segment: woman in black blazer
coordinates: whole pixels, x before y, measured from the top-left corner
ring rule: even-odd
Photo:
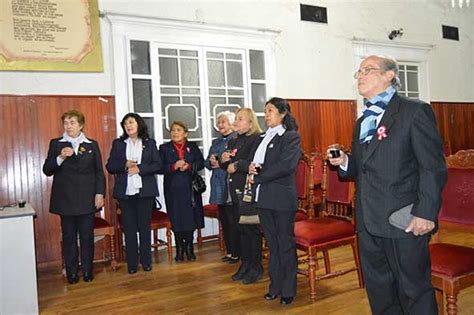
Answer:
[[[61,118],[65,132],[61,138],[52,139],[49,145],[48,155],[43,166],[43,172],[48,176],[54,175],[51,193],[50,212],[60,215],[62,231],[63,252],[65,263],[67,279],[70,284],[74,284],[79,281],[78,272],[78,257],[77,236],[79,232],[82,265],[84,281],[89,282],[93,280],[92,264],[94,253],[94,213],[104,205],[105,179],[102,166],[101,154],[97,142],[91,139],[86,138],[82,131],[85,123],[84,115],[80,111],[72,110],[63,114]]]
[[[270,282],[268,293],[263,296],[267,300],[272,300],[280,296],[280,304],[291,304],[296,294],[297,259],[294,232],[295,213],[297,209],[297,198],[295,180],[297,163],[301,156],[301,147],[300,138],[297,132],[297,124],[290,111],[290,106],[286,100],[274,97],[265,104],[265,119],[268,129],[256,148],[252,163],[249,167],[249,173],[254,175],[253,182],[255,200],[259,213],[259,217],[270,252],[269,268]],[[260,171],[256,166],[261,165]]]
[[[151,244],[151,220],[156,198],[159,194],[158,189],[156,175],[161,166],[161,162],[155,140],[149,138],[147,127],[142,117],[135,113],[127,113],[121,121],[123,132],[121,137],[114,140],[106,167],[109,172],[115,175],[115,183],[113,195],[118,201],[122,213],[123,225],[125,236],[127,265],[129,274],[137,273],[138,257],[144,271],[152,271]],[[139,235],[140,243],[139,249],[137,243],[137,231]]]
[[[242,284],[249,284],[254,283],[263,277],[263,267],[261,261],[261,254],[262,242],[260,230],[258,224],[239,224],[240,213],[239,198],[238,193],[243,192],[247,177],[248,170],[252,157],[251,152],[261,133],[260,127],[254,111],[249,108],[240,108],[236,113],[236,118],[234,124],[234,129],[237,135],[234,139],[230,140],[224,152],[221,157],[221,168],[227,170],[228,176],[229,193],[232,201],[232,206],[228,210],[228,215],[231,219],[229,223],[230,233],[235,251],[234,255],[241,254],[241,264],[237,272],[232,275],[232,281],[238,281],[242,280]],[[235,257],[228,262],[233,263],[238,262],[239,257]]]
[[[160,173],[164,174],[164,192],[167,212],[171,221],[172,229],[175,235],[176,251],[175,262],[183,261],[185,252],[188,260],[196,260],[193,245],[193,236],[195,229],[204,227],[204,220],[202,199],[201,194],[193,192],[191,187],[193,170],[198,171],[204,169],[204,158],[198,146],[193,142],[187,141],[188,128],[182,121],[176,121],[171,124],[171,141],[160,146],[160,155],[163,162],[163,166]]]

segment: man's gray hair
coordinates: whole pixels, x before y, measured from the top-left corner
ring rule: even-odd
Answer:
[[[376,56],[381,60],[379,65],[383,71],[393,71],[395,75],[394,76],[391,82],[392,87],[394,87],[397,91],[401,86],[401,84],[399,76],[399,69],[397,61],[393,58],[394,57],[381,55],[382,56]]]
[[[223,111],[219,113],[218,112],[216,119],[216,123],[222,117],[228,118],[227,119],[230,125],[232,125],[234,123],[236,115],[233,112],[229,111]]]

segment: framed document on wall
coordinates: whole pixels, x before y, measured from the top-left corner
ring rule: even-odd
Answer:
[[[100,35],[99,14],[97,0],[0,0],[0,70],[9,71],[60,71],[83,72],[103,72],[103,67]]]

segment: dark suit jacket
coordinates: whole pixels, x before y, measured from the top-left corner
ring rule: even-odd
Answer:
[[[156,175],[161,167],[161,161],[156,144],[155,139],[142,139],[142,143],[143,149],[141,162],[138,166],[140,170],[139,174],[142,179],[142,187],[139,193],[139,197],[155,197],[159,195]],[[109,158],[106,165],[107,171],[115,176],[115,183],[113,193],[113,197],[117,199],[127,199],[126,191],[128,179],[128,174],[126,168],[126,144],[123,139],[118,138],[113,141],[112,147]]]
[[[299,135],[296,131],[286,131],[280,136],[277,134],[270,142],[267,146],[264,162],[260,173],[254,177],[254,189],[260,183],[260,188],[257,207],[260,208],[282,211],[297,211],[296,174],[297,164],[301,156],[301,143]],[[263,134],[255,145],[253,152],[251,156],[253,157],[260,143],[263,139]]]
[[[95,194],[105,194],[105,179],[103,170],[100,150],[96,141],[89,139],[91,143],[84,142],[80,144],[78,154],[65,159],[59,167],[57,163],[57,158],[64,147],[72,147],[71,142],[61,142],[61,138],[51,139],[49,146],[48,155],[43,166],[43,172],[48,176],[54,175],[51,193],[50,208],[50,212],[61,215],[81,215],[95,212]]]
[[[228,179],[231,198],[233,204],[239,204],[239,202],[236,190],[243,192],[248,172],[249,165],[253,157],[252,150],[254,150],[255,143],[260,140],[259,139],[260,134],[249,135],[241,134],[230,140],[225,150],[236,150],[235,156],[231,158],[230,162],[221,163],[220,167],[225,170],[231,162],[236,164],[236,172],[229,175]]]
[[[352,156],[350,156],[347,173],[339,172],[344,176],[355,177],[357,186],[356,213],[358,230],[362,230],[364,226],[371,233],[376,236],[396,238],[412,237],[413,233],[407,233],[390,225],[388,218],[395,211],[408,204],[415,203],[411,213],[415,216],[437,222],[438,214],[441,203],[441,193],[447,178],[447,172],[443,155],[443,145],[436,126],[436,120],[430,105],[417,100],[410,99],[396,94],[392,98],[378,126],[385,126],[387,137],[379,141],[376,134],[369,144],[360,144],[359,137],[362,118],[357,121],[352,144]]]
[[[192,178],[192,169],[183,172],[178,170],[174,171],[173,166],[179,158],[178,154],[175,149],[171,141],[160,146],[160,154],[163,164],[159,174],[164,174],[164,189],[166,208],[172,224],[173,231],[192,231],[198,228],[204,228],[204,219],[202,199],[201,194],[194,193],[191,188]],[[189,163],[198,171],[204,169],[204,159],[198,146],[193,142],[188,141],[185,145],[184,150],[184,160]]]

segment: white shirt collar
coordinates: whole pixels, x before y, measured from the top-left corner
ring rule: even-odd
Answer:
[[[282,124],[281,124],[277,126],[272,128],[268,128],[266,132],[266,133],[273,134],[278,134],[280,136],[284,134],[286,130],[283,126]]]
[[[78,141],[81,136],[82,138],[80,142],[81,144],[82,142],[89,143],[93,143],[89,139],[85,137],[85,136],[81,131],[81,134],[76,138],[68,137],[66,133],[64,133],[62,138],[58,141],[61,142],[71,142],[70,138],[71,139],[78,139]]]

